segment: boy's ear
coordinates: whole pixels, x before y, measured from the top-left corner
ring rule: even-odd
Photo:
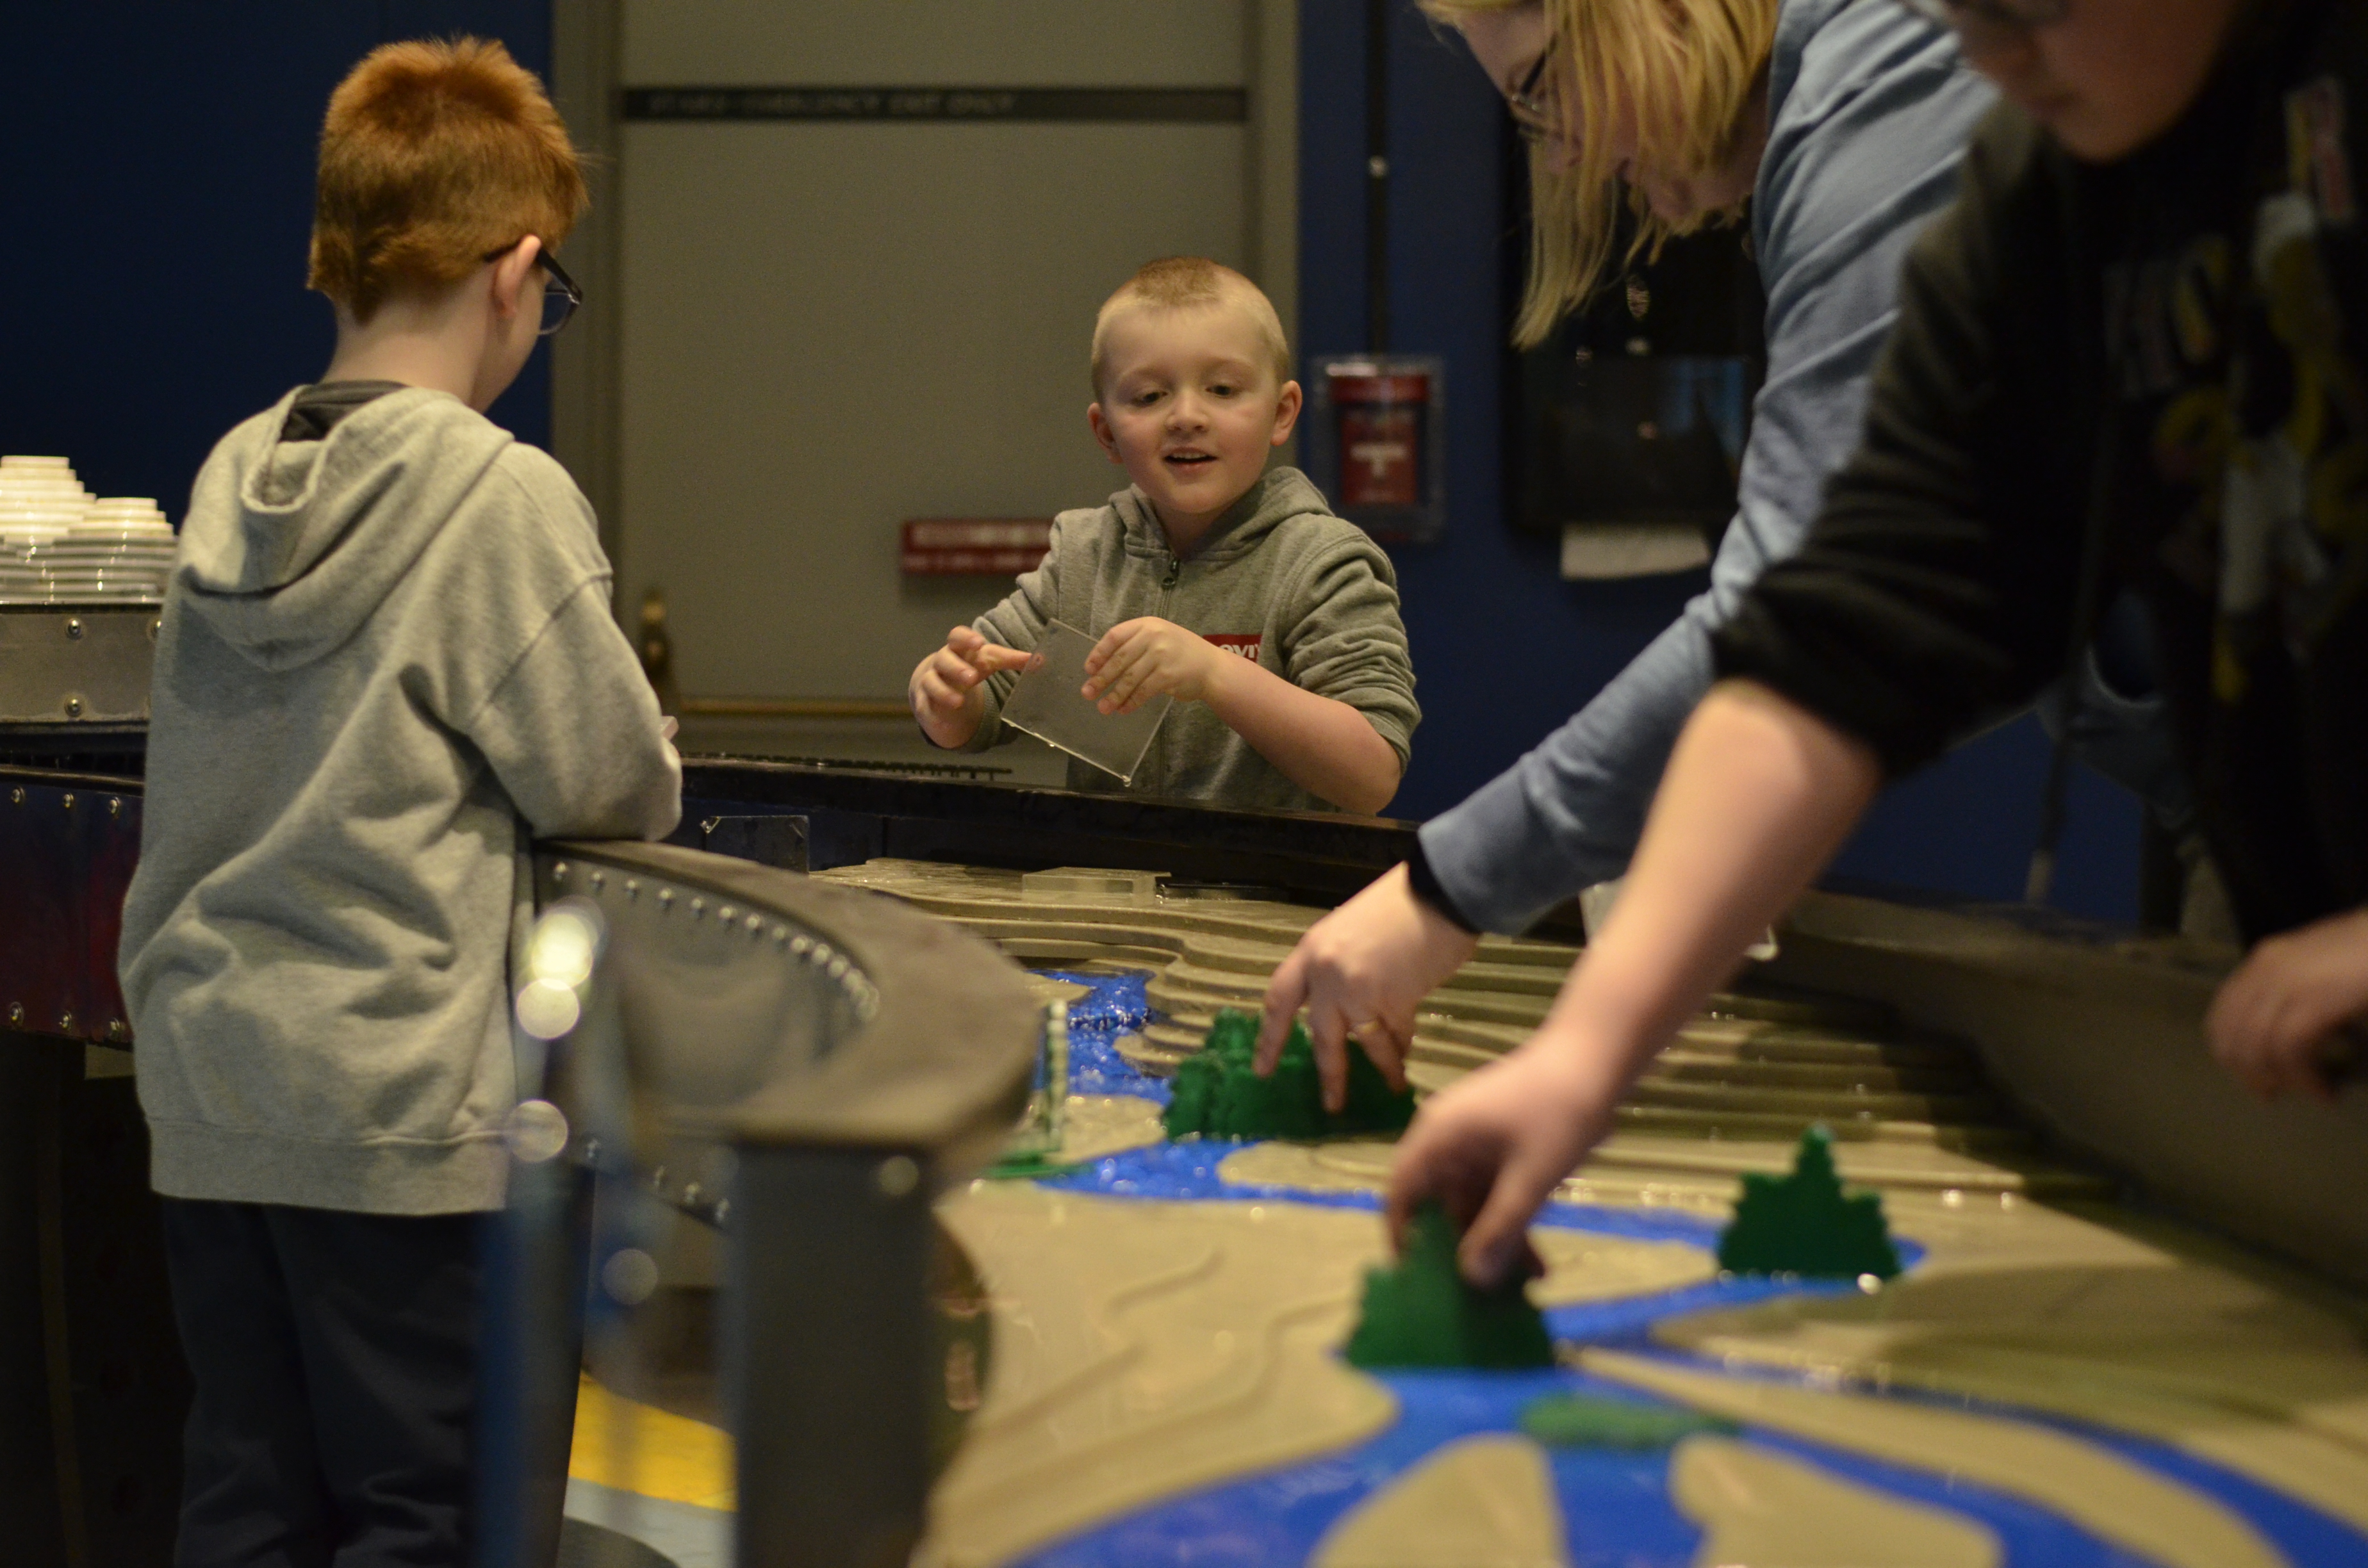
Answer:
[[[526,307],[525,290],[530,280],[543,244],[538,236],[529,235],[495,262],[491,285],[495,308],[500,317],[506,319]]]
[[[1304,394],[1300,384],[1295,380],[1285,381],[1279,393],[1273,426],[1269,438],[1270,445],[1279,448],[1289,440],[1303,409]]]
[[[1090,404],[1087,412],[1089,426],[1098,442],[1112,463],[1122,465],[1122,460],[1117,447],[1114,431],[1110,425],[1100,403],[1097,401]]]

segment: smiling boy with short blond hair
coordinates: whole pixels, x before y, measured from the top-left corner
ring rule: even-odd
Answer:
[[[1288,439],[1303,403],[1280,322],[1267,297],[1243,275],[1201,257],[1150,262],[1101,306],[1093,339],[1091,429],[1107,454],[1134,483],[1102,506],[1056,517],[1049,555],[1006,599],[919,663],[909,693],[921,729],[938,745],[976,751],[1013,737],[999,722],[1002,703],[1048,624],[1058,619],[1098,637],[1084,690],[1107,714],[1131,711],[1163,693],[1177,699],[1130,790],[1232,806],[1380,812],[1395,793],[1419,715],[1391,562],[1360,528],[1331,515],[1321,494],[1293,468],[1265,469],[1267,453]],[[1072,788],[1112,790],[1110,776],[1073,761]]]

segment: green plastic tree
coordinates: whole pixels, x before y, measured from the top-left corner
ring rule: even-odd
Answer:
[[[1344,1352],[1350,1364],[1372,1369],[1439,1368],[1511,1369],[1553,1366],[1553,1346],[1542,1315],[1519,1279],[1487,1292],[1474,1290],[1463,1279],[1456,1264],[1457,1231],[1445,1211],[1434,1203],[1414,1215],[1400,1261],[1367,1272],[1360,1319]]]
[[[1195,1134],[1209,1139],[1309,1141],[1370,1132],[1401,1131],[1411,1119],[1415,1105],[1411,1090],[1394,1090],[1361,1050],[1350,1044],[1346,1104],[1338,1116],[1324,1110],[1313,1050],[1304,1027],[1294,1023],[1273,1075],[1261,1078],[1252,1069],[1258,1020],[1247,1011],[1222,1008],[1205,1037],[1203,1049],[1179,1064],[1163,1126],[1171,1139]]]
[[[1834,1165],[1829,1133],[1822,1127],[1813,1127],[1801,1137],[1792,1174],[1782,1177],[1747,1173],[1733,1220],[1722,1234],[1717,1254],[1721,1268],[1738,1274],[1782,1274],[1811,1278],[1893,1278],[1902,1270],[1877,1194],[1845,1195]]]

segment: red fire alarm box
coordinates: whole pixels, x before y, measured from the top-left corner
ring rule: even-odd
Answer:
[[[1440,538],[1444,523],[1442,387],[1444,362],[1434,357],[1357,357],[1321,358],[1312,365],[1312,409],[1302,440],[1308,471],[1338,513],[1384,540],[1422,543]]]

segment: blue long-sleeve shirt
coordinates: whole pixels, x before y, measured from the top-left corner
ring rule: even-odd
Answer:
[[[1770,133],[1752,202],[1753,241],[1767,298],[1768,369],[1740,470],[1737,511],[1713,564],[1711,587],[1573,719],[1505,773],[1421,830],[1423,852],[1442,890],[1464,916],[1486,929],[1515,933],[1580,888],[1623,874],[1677,735],[1713,679],[1711,637],[1768,563],[1795,552],[1818,511],[1827,478],[1857,447],[1873,360],[1895,319],[1900,264],[1912,239],[1953,197],[1961,152],[1995,93],[1960,60],[1952,35],[1895,6],[1836,0],[1784,0],[1769,65]]]

